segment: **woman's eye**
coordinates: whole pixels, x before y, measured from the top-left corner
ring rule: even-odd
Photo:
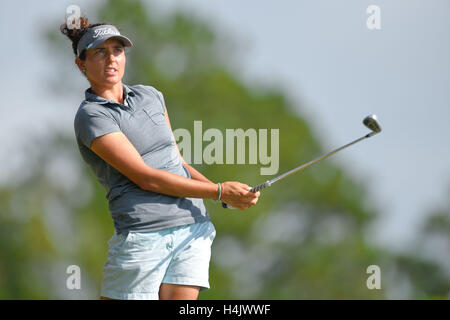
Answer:
[[[115,48],[111,49],[111,51],[108,50],[103,48],[99,48],[94,51],[94,56],[101,58],[105,58],[108,54],[110,51],[113,55],[117,56],[122,55],[120,54],[124,53],[124,48],[120,47]]]

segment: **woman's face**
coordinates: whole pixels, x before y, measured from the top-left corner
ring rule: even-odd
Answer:
[[[90,50],[86,50],[86,58],[84,61],[77,58],[77,64],[82,71],[84,71],[91,85],[103,86],[109,87],[121,82],[125,70],[126,58],[124,48],[122,44],[118,39],[110,38],[104,42],[95,49]]]

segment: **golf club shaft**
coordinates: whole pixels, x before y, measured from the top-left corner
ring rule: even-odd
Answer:
[[[332,151],[316,158],[291,170],[284,173],[272,179],[251,188],[249,192],[257,192],[265,188],[271,186],[275,182],[280,180],[292,174],[308,167],[346,148],[352,145],[372,136],[379,132],[372,131],[372,132],[347,144]],[[225,208],[235,209],[234,208],[222,202],[222,206]]]
[[[336,149],[326,154],[320,156],[308,162],[297,167],[278,176],[272,179],[258,185],[254,187],[249,191],[254,192],[260,191],[263,188],[271,186],[275,182],[280,180],[296,172],[306,168],[344,149],[371,136],[375,133],[372,132],[343,146]]]

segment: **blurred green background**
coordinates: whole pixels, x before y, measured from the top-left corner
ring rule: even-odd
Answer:
[[[436,209],[429,213],[414,241],[402,253],[379,246],[370,240],[369,234],[378,232],[373,223],[383,210],[373,199],[368,187],[368,182],[337,162],[329,159],[264,191],[258,205],[244,212],[224,210],[215,201],[204,201],[217,230],[217,236],[213,248],[210,276],[211,289],[200,293],[201,299],[448,299],[450,292],[448,261],[450,249],[450,201],[437,204]],[[250,86],[237,74],[234,61],[239,60],[239,52],[230,36],[221,35],[206,22],[181,10],[160,17],[155,7],[140,1],[111,0],[102,2],[87,11],[90,22],[112,22],[134,41],[135,47],[129,51],[125,83],[151,85],[163,92],[173,128],[185,128],[193,132],[193,120],[201,120],[204,128],[216,128],[223,132],[228,128],[280,129],[280,174],[327,151],[316,135],[315,130],[302,114],[301,102],[293,102],[281,88],[262,84]],[[22,151],[27,157],[21,176],[7,181],[0,188],[0,299],[97,299],[107,250],[107,242],[113,233],[113,225],[107,207],[105,192],[80,158],[71,127],[54,127],[45,139],[29,137]],[[46,43],[46,52],[54,59],[52,68],[41,80],[49,82],[50,93],[61,97],[80,88],[81,73],[78,78],[67,77],[68,70],[74,67],[70,43],[58,30],[62,21],[59,17],[44,24],[35,31]],[[260,165],[203,165],[193,165],[212,181],[238,180],[251,185],[269,179],[260,175]],[[68,265],[78,265],[81,269],[81,290],[69,290],[66,286]],[[381,290],[369,290],[366,284],[369,275],[365,270],[371,265],[378,265],[381,271]],[[424,254],[430,247],[437,248],[442,259],[427,259]],[[76,110],[75,106],[69,106],[71,117]]]

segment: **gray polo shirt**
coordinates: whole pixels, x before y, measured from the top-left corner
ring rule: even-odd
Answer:
[[[81,104],[75,116],[74,126],[77,143],[81,154],[107,192],[106,196],[117,233],[127,233],[131,231],[151,231],[210,220],[202,199],[175,197],[144,190],[123,175],[94,153],[90,148],[92,142],[95,138],[109,133],[121,131],[131,142],[140,154],[147,165],[153,168],[167,171],[190,178],[189,172],[182,164],[176,148],[173,134],[164,118],[165,106],[163,95],[153,87],[140,85],[130,86],[124,85],[124,105],[95,95],[89,88],[85,93],[85,99]]]

